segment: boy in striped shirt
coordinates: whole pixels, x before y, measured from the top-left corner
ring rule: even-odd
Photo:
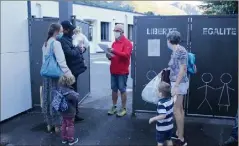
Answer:
[[[166,141],[167,146],[173,146],[172,140],[171,140],[173,128],[173,107],[174,101],[173,103],[173,98],[171,98],[171,91],[170,86],[168,83],[164,82],[160,82],[159,85],[158,89],[159,93],[159,100],[157,106],[157,111],[158,115],[154,117],[150,118],[149,123],[150,124],[156,121],[156,138],[158,145],[159,146],[163,146],[163,145]]]

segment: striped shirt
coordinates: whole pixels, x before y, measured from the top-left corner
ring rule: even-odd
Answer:
[[[172,98],[170,97],[166,97],[168,98],[163,98],[158,101],[157,110],[158,115],[165,114],[166,116],[166,118],[161,120],[158,120],[156,126],[157,133],[158,132],[162,132],[167,131],[173,129],[173,105],[174,103]]]

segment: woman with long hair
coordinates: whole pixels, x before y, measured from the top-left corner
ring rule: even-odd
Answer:
[[[44,115],[45,122],[47,123],[47,129],[49,133],[54,127],[55,132],[59,132],[62,119],[61,114],[56,111],[54,111],[51,105],[51,103],[53,99],[52,91],[58,88],[58,78],[44,77],[43,78],[43,89],[42,94],[43,96],[42,111]],[[43,45],[42,49],[43,55],[43,64],[45,60],[45,55],[49,55],[50,47],[53,42],[52,48],[57,62],[64,74],[66,76],[70,78],[74,77],[71,72],[66,63],[64,53],[60,42],[55,39],[62,37],[63,33],[63,29],[61,25],[57,23],[54,23],[50,25],[47,38]]]

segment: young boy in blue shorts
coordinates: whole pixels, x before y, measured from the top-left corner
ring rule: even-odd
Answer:
[[[156,138],[158,145],[159,146],[163,146],[163,145],[165,142],[167,146],[173,146],[172,140],[171,140],[173,129],[173,107],[174,101],[173,103],[173,98],[171,98],[171,91],[170,86],[168,83],[164,82],[160,82],[159,85],[158,89],[159,93],[159,100],[157,106],[157,113],[158,115],[149,119],[149,124],[156,122]]]

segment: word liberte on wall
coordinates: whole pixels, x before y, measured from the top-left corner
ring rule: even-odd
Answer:
[[[147,31],[147,35],[168,35],[166,34],[171,31],[175,31],[178,29],[176,28],[148,28],[146,29]]]

